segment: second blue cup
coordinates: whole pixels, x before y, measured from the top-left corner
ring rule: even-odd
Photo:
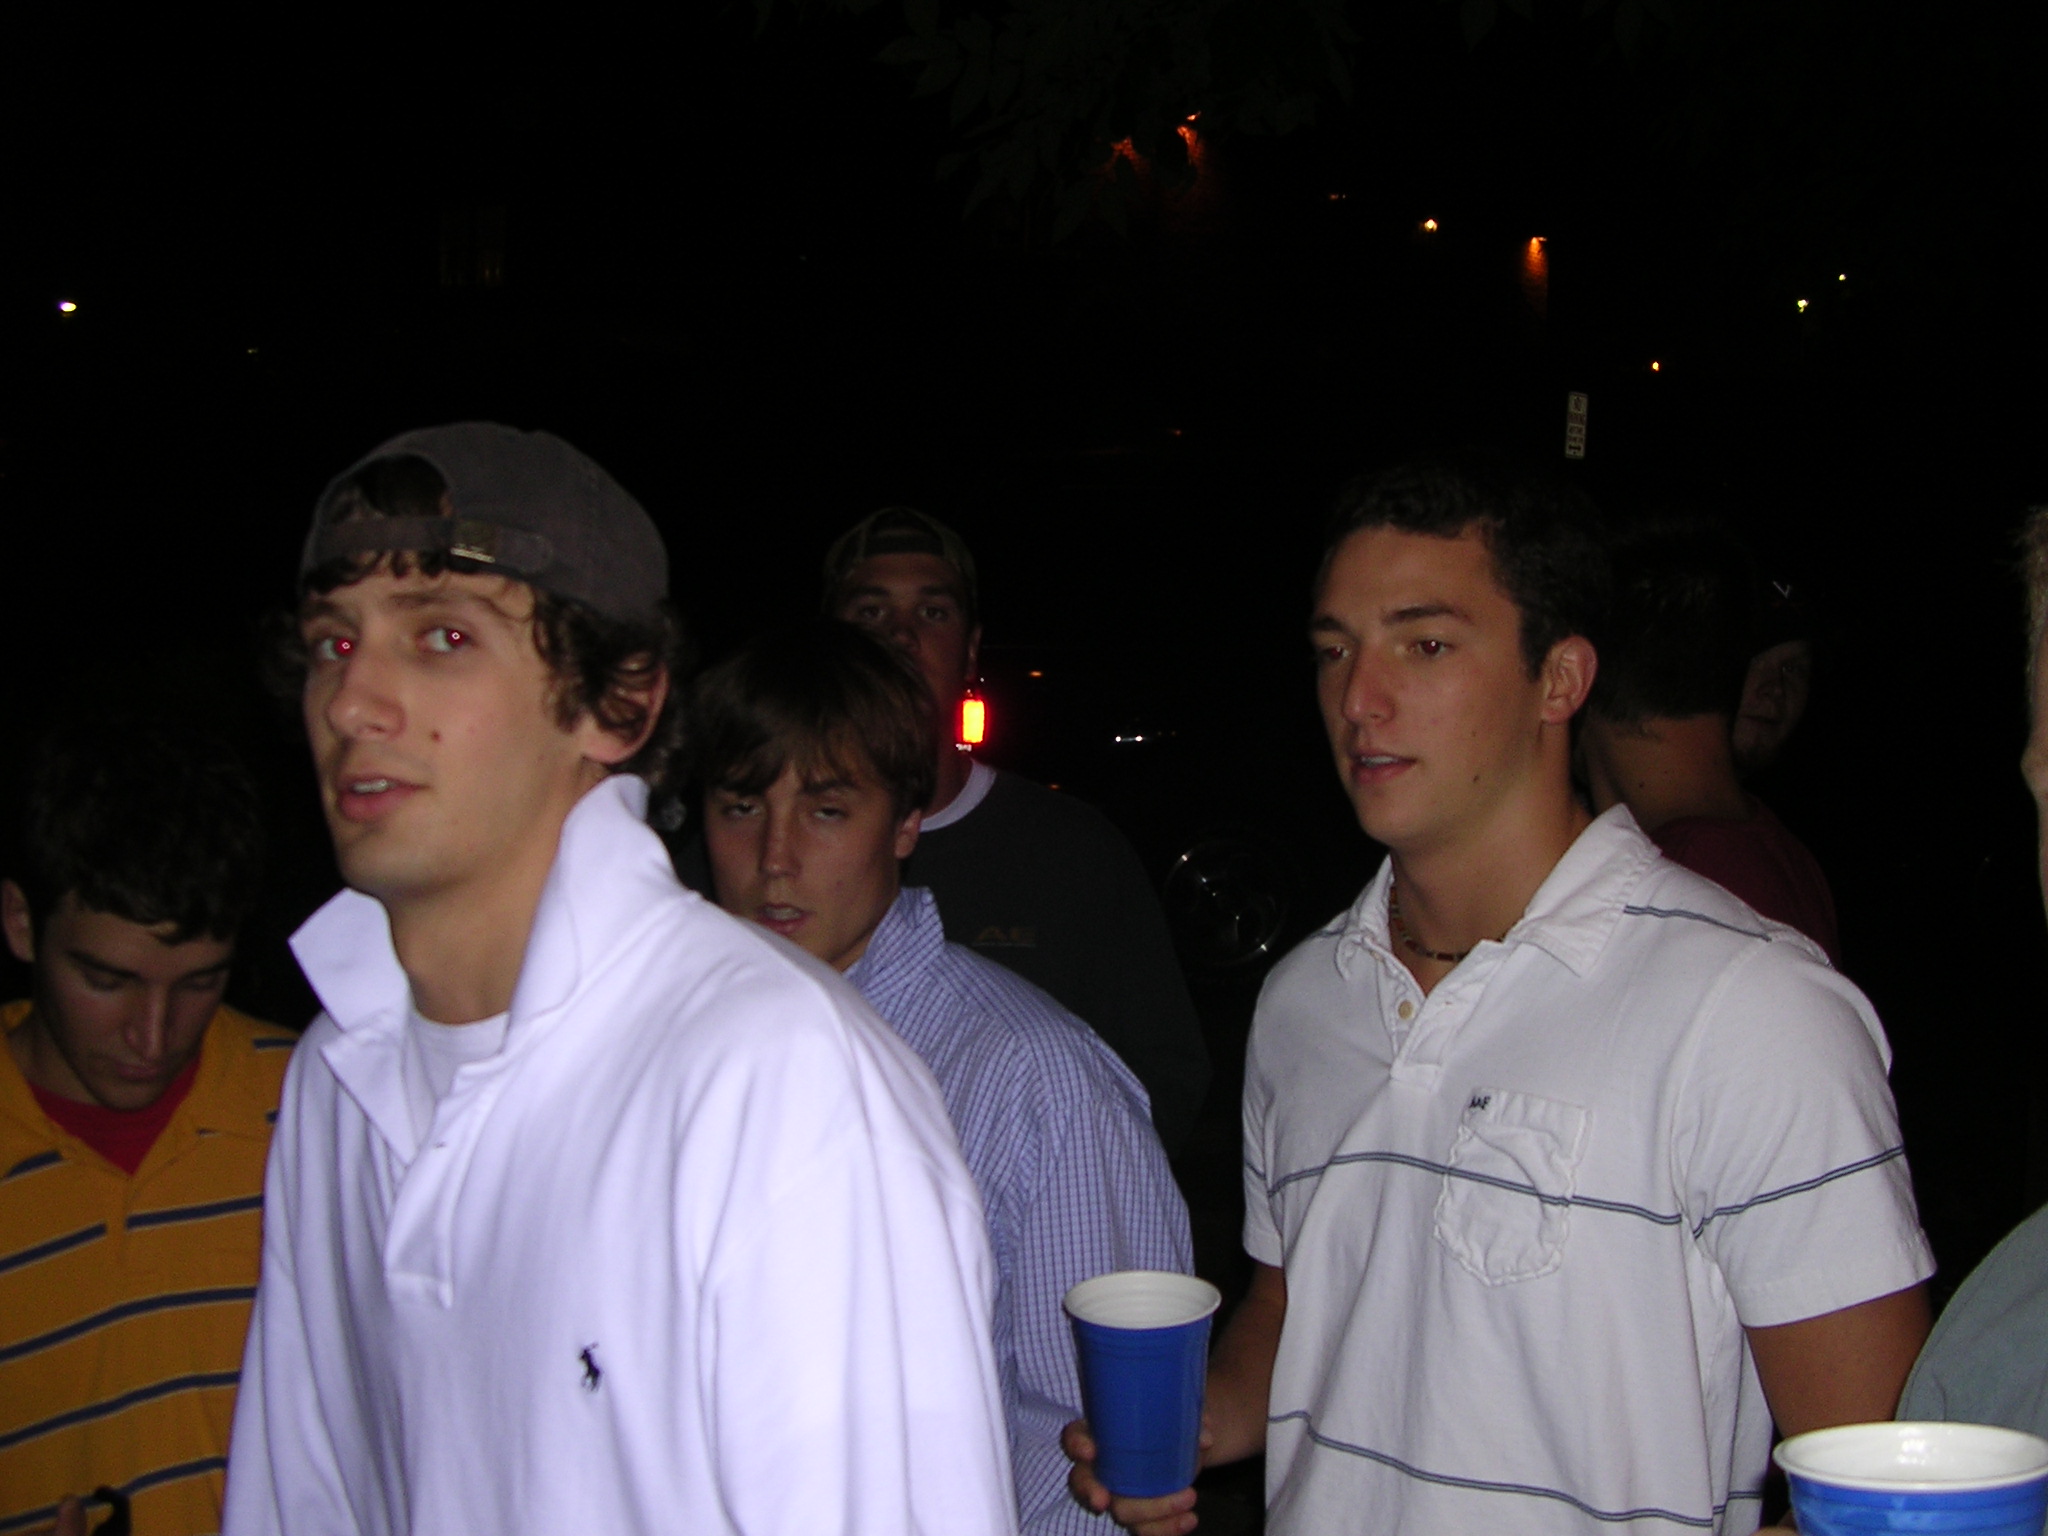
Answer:
[[[1201,1417],[1211,1319],[1222,1298],[1214,1285],[1189,1276],[1159,1271],[1121,1271],[1085,1281],[1068,1292],[1064,1302],[1075,1333],[1085,1415],[1097,1449],[1094,1473],[1114,1494],[1155,1498],[1190,1486],[1198,1466]]]
[[[1870,1536],[1884,1532],[1945,1533],[1949,1536],[2041,1536],[2048,1513],[2048,1441],[2007,1428],[1950,1422],[1880,1422],[1822,1429],[1791,1438],[1778,1445],[1773,1458],[1785,1470],[1801,1536]]]

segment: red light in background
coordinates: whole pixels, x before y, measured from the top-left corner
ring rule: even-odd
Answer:
[[[956,743],[964,748],[979,745],[985,740],[987,716],[986,704],[971,687],[961,700],[956,723]]]

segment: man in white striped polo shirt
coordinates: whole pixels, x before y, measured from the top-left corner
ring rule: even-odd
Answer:
[[[1211,1362],[1211,1463],[1267,1451],[1268,1532],[1287,1535],[1754,1531],[1771,1433],[1889,1417],[1928,1322],[1922,1283],[1934,1267],[1916,1218],[1886,1074],[1889,1053],[1871,1008],[1805,938],[1661,856],[1620,805],[1594,820],[1574,798],[1568,772],[1570,723],[1593,682],[1605,562],[1576,497],[1480,455],[1422,462],[1354,483],[1339,501],[1309,624],[1322,710],[1341,778],[1364,830],[1390,853],[1357,902],[1282,962],[1261,997],[1245,1074],[1246,1238],[1257,1276]],[[1118,1520],[1156,1536],[1192,1529],[1192,1491],[1162,1500],[1117,1502]],[[1068,1436],[1077,1495],[1105,1508],[1079,1426]]]

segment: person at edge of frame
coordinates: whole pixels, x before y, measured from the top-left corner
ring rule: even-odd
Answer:
[[[1965,1278],[1942,1311],[1906,1383],[1897,1413],[1900,1420],[1969,1422],[2001,1426],[2048,1437],[2048,1206],[2027,1217]],[[2048,505],[2030,510],[2020,535],[2021,570],[2025,584],[2028,634],[2026,674],[2030,729],[2020,766],[2037,808],[2039,887],[2048,903],[2048,664]]]
[[[93,1513],[104,1536],[128,1531],[193,1536],[219,1531],[234,1389],[258,1272],[265,1158],[294,1035],[250,1018],[223,1003],[242,925],[258,891],[265,841],[256,788],[226,744],[167,721],[117,712],[72,720],[45,734],[29,752],[0,882],[0,922],[13,955],[32,969],[32,997],[0,1008],[7,1049],[0,1061],[0,1528],[82,1536]]]

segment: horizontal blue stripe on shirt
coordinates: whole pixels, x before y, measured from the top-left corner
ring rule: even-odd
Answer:
[[[1531,1185],[1406,1154],[1384,1150],[1341,1154],[1320,1165],[1290,1173],[1266,1187],[1270,1198],[1291,1184],[1317,1177],[1336,1166],[1371,1163],[1406,1166],[1428,1173],[1462,1179],[1529,1196],[1546,1205],[1589,1209],[1634,1216],[1658,1225],[1675,1226],[1683,1224],[1682,1214],[1659,1212],[1643,1206],[1579,1194],[1565,1195],[1544,1193]],[[1837,1167],[1810,1178],[1714,1210],[1691,1229],[1696,1238],[1714,1221],[1765,1204],[1817,1189],[1837,1180],[1903,1157],[1903,1145],[1896,1145],[1870,1157]]]
[[[4,1256],[0,1256],[0,1273],[17,1269],[100,1239],[108,1235],[105,1223],[97,1223],[91,1226]]]
[[[147,1385],[99,1402],[83,1406],[0,1435],[0,1452],[33,1438],[75,1425],[117,1414],[140,1404],[177,1393],[235,1386],[239,1377],[239,1370],[222,1372],[195,1373]]]
[[[250,1285],[177,1292],[132,1299],[34,1337],[0,1348],[0,1366],[129,1318],[178,1308],[253,1301],[256,1287]]]
[[[261,1193],[252,1195],[188,1206],[166,1208],[130,1215],[127,1226],[132,1230],[203,1220],[261,1209],[262,1197]]]
[[[1296,1410],[1269,1416],[1270,1425],[1299,1421],[1314,1444],[1320,1448],[1373,1461],[1417,1481],[1478,1492],[1541,1498],[1563,1503],[1600,1522],[1617,1524],[1643,1520],[1659,1520],[1693,1529],[1712,1529],[1729,1503],[1760,1499],[1762,1491],[1732,1493],[1726,1502],[1705,1515],[1690,1515],[1653,1506],[1607,1511],[1563,1490],[1538,1485],[1464,1477],[1422,1469],[1384,1452],[1336,1439],[1319,1431],[1307,1410]]]
[[[1904,1156],[1904,1148],[1900,1143],[1862,1160],[1833,1169],[1808,1180],[1756,1195],[1745,1201],[1718,1208],[1702,1219],[1694,1231],[1694,1236],[1700,1235],[1710,1223],[1724,1216],[1735,1215],[1752,1208],[1816,1189],[1849,1175],[1882,1165]]]
[[[1342,1154],[1319,1166],[1288,1174],[1268,1188],[1269,1197],[1295,1182],[1318,1176],[1332,1167],[1349,1164],[1380,1163],[1407,1166],[1423,1171],[1480,1183],[1533,1197],[1544,1204],[1592,1209],[1635,1216],[1659,1225],[1678,1226],[1684,1220],[1680,1214],[1659,1212],[1642,1206],[1590,1196],[1546,1194],[1527,1184],[1402,1153],[1380,1151]]]
[[[25,1174],[62,1163],[65,1159],[57,1149],[49,1149],[25,1158],[6,1171],[4,1175],[0,1175],[0,1183]]]
[[[1709,915],[1684,909],[1674,909],[1635,905],[1626,905],[1621,910],[1626,915],[1701,922],[1740,935],[1767,943],[1774,942],[1774,934],[1733,924]]]

